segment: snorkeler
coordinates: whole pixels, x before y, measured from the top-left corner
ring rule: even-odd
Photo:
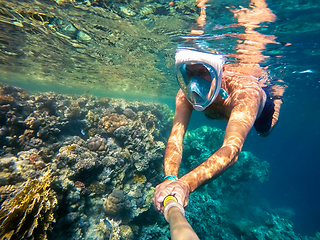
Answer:
[[[163,201],[168,196],[174,196],[183,207],[188,204],[189,194],[202,185],[216,178],[235,163],[250,129],[254,126],[258,133],[263,136],[267,136],[277,122],[285,88],[262,87],[256,76],[234,71],[232,64],[224,64],[224,56],[205,52],[200,52],[195,49],[182,47],[176,50],[175,61],[178,82],[180,86],[175,102],[175,113],[173,125],[170,136],[167,143],[164,160],[164,166],[165,176],[164,181],[157,186],[153,199],[154,205],[159,212],[163,212]],[[228,121],[222,146],[200,165],[182,177],[178,178],[178,172],[182,157],[182,145],[184,136],[193,110],[202,111],[207,117],[224,121]]]

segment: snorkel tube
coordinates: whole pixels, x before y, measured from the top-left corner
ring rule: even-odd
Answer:
[[[165,198],[163,202],[164,208],[164,214],[165,218],[169,224],[170,225],[170,229],[171,239],[174,240],[199,240],[198,236],[196,234],[188,222],[185,217],[185,212],[183,206],[177,202],[177,199],[173,196],[170,195]]]

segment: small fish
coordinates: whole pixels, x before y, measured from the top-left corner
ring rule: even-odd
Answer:
[[[298,72],[300,73],[313,73],[314,71],[310,69],[302,71]]]

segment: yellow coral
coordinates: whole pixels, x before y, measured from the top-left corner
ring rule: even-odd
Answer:
[[[134,179],[133,178],[134,183],[142,183],[146,182],[146,177],[143,175],[135,174]]]
[[[21,239],[47,239],[47,235],[46,232],[52,222],[55,222],[53,214],[53,210],[57,204],[57,200],[54,192],[48,187],[52,181],[50,170],[40,179],[29,179],[20,187],[16,190],[1,204],[0,215],[0,240]],[[11,186],[5,188],[9,191],[13,190]]]
[[[16,190],[14,189],[16,189],[14,185],[4,185],[6,186],[1,186],[0,189],[0,205],[4,200],[5,199],[6,199],[9,195],[10,194]]]
[[[78,147],[77,146],[73,144],[66,147],[68,148],[66,149],[70,150],[74,150]]]

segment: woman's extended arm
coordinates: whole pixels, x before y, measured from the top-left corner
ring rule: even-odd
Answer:
[[[191,116],[192,110],[192,106],[184,96],[184,95],[180,89],[176,97],[175,106],[175,113],[173,125],[170,136],[167,143],[164,160],[164,164],[165,176],[172,175],[178,176],[179,167],[181,162],[182,154],[183,149],[182,148],[183,139]]]
[[[185,97],[182,91],[180,90],[177,95],[175,105],[176,103],[174,121],[170,136],[166,148],[164,160],[165,176],[172,175],[178,176],[178,173],[181,161],[182,155],[182,148],[183,138],[187,128],[192,111],[193,110],[191,105]],[[184,206],[188,205],[189,191],[190,193],[189,187],[185,182],[169,180],[166,180],[158,185],[157,185],[153,200],[155,206],[158,211],[162,212],[163,208],[162,203],[165,197],[169,195],[173,195],[177,198],[179,203]]]

